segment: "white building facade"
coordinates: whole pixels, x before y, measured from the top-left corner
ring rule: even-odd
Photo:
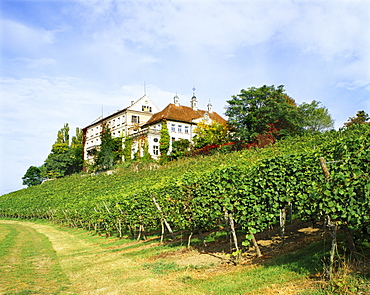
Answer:
[[[99,147],[101,142],[101,134],[104,123],[110,128],[112,137],[119,137],[123,139],[125,137],[139,132],[141,127],[151,118],[153,114],[159,112],[158,108],[148,96],[146,94],[135,102],[133,100],[130,106],[122,110],[120,110],[104,118],[99,118],[83,129],[84,161],[92,161],[94,157],[91,152]]]
[[[154,158],[157,159],[160,155],[159,143],[160,139],[162,123],[165,119],[170,137],[170,145],[169,154],[172,149],[172,143],[178,140],[183,139],[189,140],[191,142],[193,137],[195,136],[194,130],[199,122],[203,122],[209,124],[215,121],[221,124],[227,124],[226,120],[216,113],[212,111],[212,107],[209,103],[207,111],[198,109],[197,104],[197,98],[193,95],[190,102],[190,107],[180,105],[177,94],[174,98],[174,103],[168,105],[161,111],[153,115],[141,128],[140,134],[134,135],[134,138],[146,138],[150,155]],[[140,148],[138,144],[136,148]]]

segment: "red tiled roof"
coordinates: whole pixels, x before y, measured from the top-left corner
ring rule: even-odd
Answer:
[[[190,123],[192,123],[192,120],[202,118],[207,111],[201,110],[195,110],[190,107],[184,106],[177,106],[174,104],[170,104],[161,111],[153,115],[144,126],[153,124],[158,122],[164,119],[169,120]],[[226,124],[227,121],[215,112],[209,113],[209,117],[213,120],[221,124]]]

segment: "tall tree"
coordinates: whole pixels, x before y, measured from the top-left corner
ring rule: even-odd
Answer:
[[[95,165],[98,169],[103,170],[111,169],[114,166],[115,162],[115,156],[114,152],[115,148],[115,144],[113,139],[109,128],[107,124],[103,124],[102,128],[101,139],[100,149],[98,150]]]
[[[334,120],[332,119],[328,110],[326,107],[322,106],[320,102],[314,100],[310,103],[301,103],[298,107],[302,121],[303,128],[310,133],[322,132],[326,130],[334,128]]]
[[[191,143],[189,140],[180,138],[182,139],[177,140],[172,143],[172,150],[170,156],[171,160],[174,159],[176,159],[185,156],[188,151],[189,151],[191,144]]]
[[[348,128],[350,126],[356,124],[370,124],[370,118],[368,114],[363,110],[359,111],[358,111],[355,117],[350,117],[346,123],[344,123],[344,127]]]
[[[72,165],[71,165],[69,170],[69,174],[81,172],[83,167],[83,134],[81,129],[77,127],[75,136],[72,137],[70,149],[72,160]]]
[[[58,131],[57,138],[56,142],[52,145],[52,149],[50,153],[45,161],[46,173],[48,178],[58,178],[67,175],[71,174],[70,168],[73,164],[73,161],[69,144],[69,127],[66,123],[63,128]]]
[[[42,182],[45,178],[43,175],[42,168],[34,166],[30,166],[23,177],[22,176],[23,181],[22,185],[26,185],[29,187],[37,185],[42,183]]]
[[[287,135],[300,133],[302,130],[298,108],[294,100],[287,95],[284,91],[283,85],[278,86],[277,89],[274,85],[270,86],[265,85],[259,88],[252,87],[247,90],[242,89],[240,94],[233,96],[231,100],[227,101],[228,103],[226,114],[229,118],[230,124],[237,128],[237,136],[244,140],[251,141],[255,139],[258,134],[262,134],[268,131],[272,127],[279,132],[274,135],[278,138]]]
[[[159,142],[160,146],[160,151],[161,155],[165,157],[167,154],[169,150],[170,146],[170,137],[167,125],[167,121],[165,120],[162,121],[161,132],[160,130],[161,137]]]
[[[202,123],[198,123],[196,128],[194,130],[195,135],[193,139],[195,149],[203,148],[202,147],[214,144],[218,144],[218,145],[230,142],[231,139],[229,126],[225,124],[221,124],[215,121],[210,124]]]
[[[131,137],[127,136],[126,137],[124,141],[124,145],[123,152],[124,161],[131,161],[132,159],[132,143],[133,141]]]

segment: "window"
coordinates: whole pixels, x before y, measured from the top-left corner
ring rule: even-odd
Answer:
[[[181,133],[182,133],[182,125],[178,125],[178,132]]]
[[[152,107],[148,106],[144,106],[143,104],[142,109],[142,111],[145,112],[152,112]]]
[[[158,142],[158,138],[154,138],[153,141],[157,143]]]
[[[159,146],[155,145],[153,147],[153,155],[159,155]]]
[[[176,132],[175,124],[171,124],[171,130],[172,132]]]
[[[184,128],[186,129],[184,130],[185,134],[189,134],[189,126],[185,126]]]
[[[132,115],[132,123],[136,124],[140,123],[139,116],[133,115]]]

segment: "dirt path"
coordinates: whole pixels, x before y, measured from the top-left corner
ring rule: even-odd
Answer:
[[[27,291],[31,294],[154,294],[202,294],[188,290],[181,293],[178,289],[184,289],[185,285],[175,280],[153,275],[150,271],[142,268],[140,263],[126,257],[119,251],[110,251],[83,240],[74,235],[58,230],[52,226],[28,222],[10,221],[0,220],[0,226],[3,233],[2,241],[7,240],[13,240],[8,249],[3,251],[5,259],[1,263],[1,271],[8,271],[16,266],[17,272],[9,273],[8,280],[1,281],[0,294],[13,294],[9,292]],[[23,258],[22,251],[27,251],[31,244],[34,252],[31,271],[24,264],[31,262]],[[40,273],[52,277],[59,276],[65,278],[62,285],[58,281],[58,277],[55,281],[46,281]],[[46,240],[51,242],[50,249],[46,250]],[[55,272],[51,265],[59,266],[59,272]],[[36,242],[43,239],[44,246]],[[52,248],[56,254],[52,258]],[[33,280],[36,276],[38,280]]]

